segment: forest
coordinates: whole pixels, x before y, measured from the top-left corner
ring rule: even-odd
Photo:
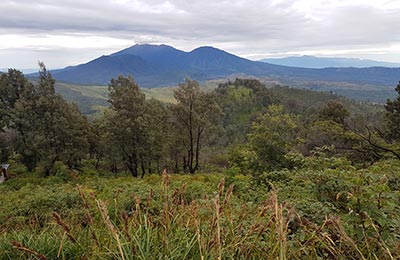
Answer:
[[[199,82],[186,78],[174,91],[174,102],[166,103],[146,96],[132,77],[120,76],[111,80],[108,87],[108,108],[94,118],[82,114],[76,104],[66,101],[55,89],[55,80],[41,62],[38,81],[32,82],[14,68],[0,75],[0,162],[11,164],[4,183],[0,184],[0,259],[400,259],[400,83],[396,86],[397,99],[378,104],[350,100],[333,94],[280,86],[266,86],[256,79],[236,79],[223,81],[213,90],[204,90]]]

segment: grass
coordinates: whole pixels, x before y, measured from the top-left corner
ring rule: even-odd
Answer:
[[[235,174],[150,175],[141,180],[123,176],[115,177],[85,170],[80,175],[41,177],[20,171],[14,178],[0,186],[0,259],[315,259],[398,259],[400,255],[398,235],[399,189],[397,181],[400,164],[392,161],[382,162],[364,170],[357,170],[343,162],[339,163],[330,161],[317,161],[303,169],[270,173],[259,177],[268,185],[259,184],[254,177]]]

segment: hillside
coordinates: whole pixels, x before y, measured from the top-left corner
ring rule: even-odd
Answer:
[[[84,114],[92,116],[109,106],[108,99],[108,86],[96,85],[85,85],[69,84],[60,82],[56,82],[56,91],[69,101],[76,103]],[[294,102],[300,105],[297,109],[303,110],[306,106],[303,104],[306,103],[311,107],[318,108],[329,101],[334,101],[334,100],[349,104],[349,107],[353,107],[356,111],[360,109],[350,105],[360,103],[346,98],[342,95],[338,95],[340,93],[340,86],[336,86],[339,91],[333,92],[321,91],[326,89],[320,89],[320,91],[311,90],[297,88],[283,87],[276,85],[276,82],[272,82],[268,80],[262,81],[267,85],[273,95],[275,95],[284,102]],[[175,101],[173,93],[177,86],[167,86],[169,87],[151,88],[143,88],[141,89],[148,99],[154,98],[165,103],[174,103]],[[211,80],[203,82],[201,86],[204,90],[209,91],[213,90],[217,87],[219,83],[226,82],[226,78],[225,80]],[[376,90],[366,90],[366,93],[389,94],[388,92],[380,92]],[[352,96],[351,88],[348,93]],[[348,84],[348,88],[355,87]]]
[[[57,82],[55,87],[57,92],[63,96],[68,101],[76,103],[79,107],[82,113],[89,115],[93,115],[103,110],[104,108],[109,106],[108,99],[108,87],[100,85],[80,85]],[[173,92],[176,86],[171,87],[165,87],[149,89],[150,88],[142,88],[143,93],[145,93],[147,98],[149,99],[153,98],[166,103],[174,103]]]
[[[0,77],[1,102],[4,121],[8,124],[0,135],[2,162],[9,164],[2,171],[0,191],[0,259],[265,259],[399,259],[398,235],[400,229],[399,208],[400,152],[397,113],[387,109],[400,104],[400,99],[387,103],[387,107],[349,100],[330,93],[267,85],[255,79],[230,79],[226,81],[208,81],[205,86],[188,79],[177,87],[147,89],[145,94],[131,78],[119,77],[107,87],[57,84],[42,65],[40,79],[34,85],[22,73],[12,70]],[[110,102],[110,109],[90,121],[73,105],[56,93],[55,89],[90,109],[102,108]],[[175,101],[168,105],[145,97],[168,98],[173,92]],[[396,89],[400,96],[400,83]]]

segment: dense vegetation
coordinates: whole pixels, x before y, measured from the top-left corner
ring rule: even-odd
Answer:
[[[268,88],[257,80],[239,79],[222,83],[214,90],[205,92],[196,81],[186,79],[174,92],[175,102],[167,104],[154,99],[147,99],[132,77],[113,78],[109,85],[109,108],[93,120],[88,120],[77,108],[55,92],[55,81],[42,64],[39,81],[32,83],[16,70],[0,75],[1,160],[11,164],[8,180],[0,185],[0,259],[28,258],[33,259],[103,259],[274,259],[395,259],[400,257],[400,184],[400,152],[399,125],[400,83],[396,88],[399,98],[386,103],[385,107],[352,101],[330,94],[279,87]]]
[[[168,175],[159,176],[151,175],[141,180],[122,176],[116,178],[100,174],[87,165],[79,175],[72,175],[66,168],[60,167],[55,177],[41,178],[37,175],[15,172],[18,176],[0,187],[2,201],[0,215],[0,255],[2,259],[34,258],[61,259],[81,258],[94,259],[218,259],[266,259],[396,259],[400,257],[399,242],[400,221],[398,211],[400,162],[390,160],[377,163],[366,169],[356,170],[348,161],[320,156],[305,159],[303,169],[271,171],[256,179],[228,171],[222,174]]]

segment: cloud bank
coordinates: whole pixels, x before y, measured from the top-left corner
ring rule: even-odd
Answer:
[[[110,53],[137,43],[168,44],[187,51],[202,45],[211,45],[251,59],[298,54],[303,54],[362,57],[400,62],[400,5],[399,1],[359,0],[348,1],[302,0],[238,0],[222,1],[148,0],[60,0],[56,1],[46,0],[3,0],[0,4],[0,67],[35,67],[38,60],[44,60],[51,69],[80,63],[104,54]]]

